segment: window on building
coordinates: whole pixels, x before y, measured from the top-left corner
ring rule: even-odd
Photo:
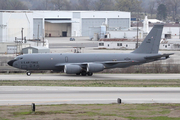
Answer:
[[[117,46],[122,46],[122,43],[117,43]]]
[[[99,43],[99,46],[104,46],[104,43]]]
[[[125,46],[128,47],[128,45]]]

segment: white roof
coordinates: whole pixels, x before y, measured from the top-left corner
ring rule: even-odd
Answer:
[[[148,19],[148,22],[153,23],[162,23],[164,22],[157,19]]]
[[[78,23],[76,21],[68,20],[45,20],[46,22],[53,23]]]

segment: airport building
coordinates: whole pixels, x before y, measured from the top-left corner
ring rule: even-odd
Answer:
[[[14,39],[19,40],[24,39],[25,36],[27,40],[30,39],[41,39],[41,40],[45,37],[62,37],[83,36],[87,36],[91,38],[92,38],[97,34],[100,36],[104,36],[106,31],[106,28],[111,29],[115,28],[122,29],[126,29],[130,28],[131,16],[130,12],[112,11],[0,11],[0,42],[13,42],[16,40]]]

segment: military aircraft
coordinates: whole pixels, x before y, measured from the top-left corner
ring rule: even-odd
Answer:
[[[169,54],[162,54],[158,53],[163,27],[162,23],[159,25],[155,25],[142,43],[137,49],[130,53],[79,53],[65,54],[67,53],[52,54],[54,53],[36,54],[29,54],[17,56],[16,58],[8,62],[9,65],[16,68],[27,70],[27,75],[30,76],[32,70],[46,70],[63,71],[68,74],[73,74],[85,76],[87,75],[92,77],[93,73],[103,71],[104,69],[119,68],[123,68],[128,67],[134,65],[139,65],[141,64],[155,61],[168,59],[170,55],[173,55],[173,53]]]

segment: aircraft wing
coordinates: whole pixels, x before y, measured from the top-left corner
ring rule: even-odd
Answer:
[[[86,65],[89,63],[94,63],[107,64],[112,64],[125,63],[132,63],[137,62],[139,61],[127,60],[125,61],[110,61],[96,62],[91,62],[77,63],[64,63],[56,64],[55,66],[57,67],[64,66],[68,64],[77,65],[83,65],[81,66]]]
[[[169,53],[171,54],[166,54],[158,55],[147,57],[144,58],[148,60],[153,59],[158,59],[162,57],[169,58],[169,56],[175,54],[173,53]]]

